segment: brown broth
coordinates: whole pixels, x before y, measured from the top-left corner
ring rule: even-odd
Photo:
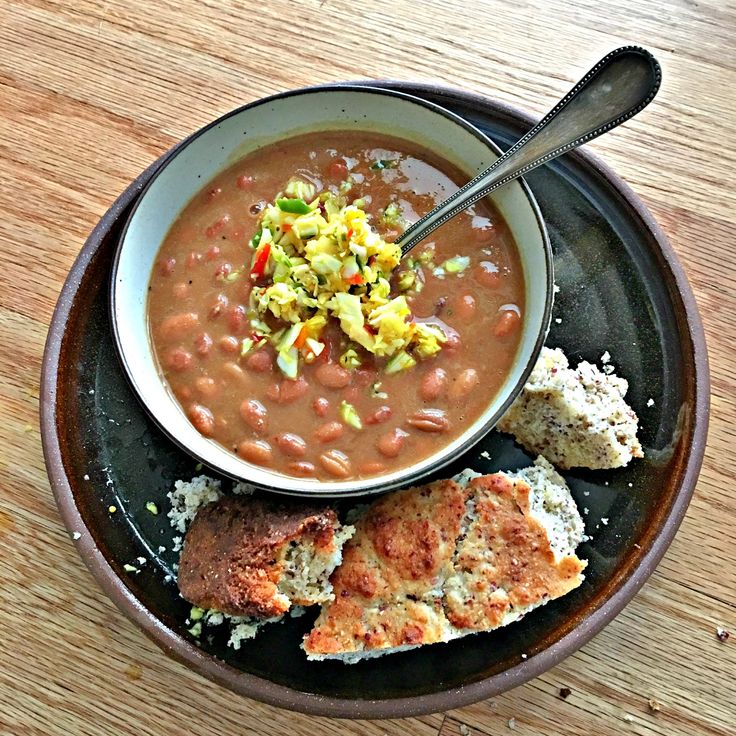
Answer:
[[[523,276],[516,246],[505,222],[486,200],[439,228],[411,254],[415,258],[433,242],[437,265],[458,254],[471,257],[469,270],[440,278],[424,267],[425,287],[409,299],[414,318],[440,322],[453,336],[441,352],[404,372],[386,376],[381,369],[384,362],[363,353],[364,365],[349,374],[349,384],[335,389],[324,385],[342,378],[334,363],[349,340],[336,328],[327,331],[332,335],[331,358],[302,366],[297,382],[286,379],[276,367],[271,347],[240,359],[239,344],[250,328],[244,314],[251,286],[247,273],[253,253],[247,244],[257,229],[260,208],[275,197],[295,173],[314,182],[318,191],[337,188],[348,169],[356,181],[347,198],[364,198],[372,226],[389,241],[399,234],[380,223],[379,214],[390,201],[398,202],[407,221],[413,222],[455,191],[468,177],[429,151],[406,141],[372,133],[339,131],[308,134],[269,146],[246,156],[206,185],[183,209],[162,244],[150,283],[148,309],[150,334],[163,377],[197,429],[247,459],[289,475],[309,475],[328,480],[367,477],[402,468],[437,452],[477,419],[492,400],[508,372],[518,347],[524,292]],[[354,406],[363,420],[362,431],[340,422],[339,406],[344,399]],[[410,421],[416,411],[436,409],[449,425],[442,431],[433,431],[432,420]],[[380,159],[400,159],[399,167],[373,171],[371,164]],[[244,266],[244,275],[229,282],[224,276]],[[386,398],[374,397],[376,380]],[[440,370],[447,375],[443,391],[439,383]]]

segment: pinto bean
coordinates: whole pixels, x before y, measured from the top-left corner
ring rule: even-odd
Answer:
[[[358,471],[361,476],[370,476],[377,475],[384,472],[386,468],[385,464],[377,461],[371,461],[360,464]]]
[[[519,313],[516,310],[508,309],[501,312],[496,321],[493,332],[494,336],[500,338],[508,337],[518,330],[521,320]]]
[[[386,457],[390,458],[394,458],[398,456],[403,448],[408,433],[399,428],[396,428],[381,436],[377,442],[377,448],[380,453]]]
[[[303,457],[306,453],[307,445],[302,437],[294,433],[287,432],[276,436],[275,439],[276,444],[283,453],[291,457]]]
[[[173,258],[169,258],[164,260],[159,261],[158,265],[158,269],[159,275],[165,277],[170,276],[173,272],[177,261]]]
[[[231,219],[229,215],[225,214],[206,228],[205,233],[206,238],[213,238],[223,230],[227,225]]]
[[[202,332],[195,340],[195,347],[198,354],[203,357],[208,355],[213,345],[213,340],[206,332]]]
[[[227,378],[241,382],[245,379],[245,373],[242,369],[237,363],[231,361],[227,361],[223,366],[222,370]]]
[[[248,325],[248,321],[245,307],[242,305],[233,305],[228,312],[228,322],[230,330],[235,334],[242,333]]]
[[[181,347],[171,349],[166,355],[165,362],[166,367],[170,370],[178,372],[183,372],[187,370],[192,366],[193,360],[192,354]]]
[[[199,376],[195,382],[195,387],[202,396],[211,397],[218,393],[218,387],[216,382],[210,376]]]
[[[333,442],[341,437],[344,433],[345,428],[343,424],[337,421],[333,421],[322,425],[315,430],[313,434],[314,438],[319,442],[324,444]]]
[[[421,398],[425,401],[431,401],[435,400],[443,394],[446,389],[448,378],[446,371],[438,366],[427,371],[421,379],[419,391]]]
[[[334,180],[341,181],[347,177],[348,173],[348,168],[344,159],[342,158],[335,158],[327,167],[327,173],[330,178]]]
[[[203,435],[207,437],[212,436],[215,426],[215,420],[211,411],[206,407],[200,404],[192,404],[187,411],[187,416],[196,429]]]
[[[349,477],[351,473],[351,464],[347,455],[339,450],[332,449],[320,455],[319,461],[325,471],[334,477],[343,479]]]
[[[478,373],[474,368],[467,368],[460,373],[450,386],[449,393],[450,398],[455,399],[461,398],[469,395],[475,388],[479,384],[480,380]]]
[[[485,287],[496,288],[501,284],[501,277],[496,265],[488,261],[481,261],[474,270],[474,274],[477,281]]]
[[[215,245],[213,245],[205,252],[204,256],[204,260],[210,262],[214,260],[219,256],[221,251],[219,247]]]
[[[245,399],[240,406],[240,415],[244,422],[256,432],[261,433],[266,429],[268,416],[266,407],[259,401],[255,399]]]
[[[407,422],[409,425],[424,432],[433,433],[441,433],[446,431],[450,428],[450,423],[444,411],[439,409],[423,409],[415,412],[407,418]]]
[[[351,376],[349,371],[336,363],[326,363],[321,365],[316,369],[315,374],[318,382],[326,388],[335,389],[339,389],[348,386],[351,381]]]
[[[464,294],[457,299],[455,305],[455,315],[464,323],[469,322],[473,317],[476,311],[476,299],[470,294]]]
[[[222,294],[218,294],[213,304],[208,313],[208,317],[211,321],[217,319],[228,306],[229,301],[227,297]]]
[[[280,386],[280,394],[279,399],[280,403],[290,403],[303,397],[307,392],[309,388],[309,384],[303,376],[299,376],[296,380],[284,379]]]
[[[365,418],[365,424],[379,424],[389,420],[393,414],[393,411],[390,406],[383,405]]]
[[[315,467],[312,463],[304,461],[293,461],[287,465],[288,470],[292,475],[300,477],[313,477],[316,471]]]
[[[312,407],[316,415],[320,417],[325,417],[329,409],[330,403],[326,398],[322,397],[317,397],[312,403]]]
[[[272,449],[269,443],[264,440],[247,440],[240,443],[237,448],[237,454],[243,459],[254,464],[265,466],[271,465],[273,457]]]
[[[252,371],[262,373],[270,371],[273,369],[273,357],[270,351],[264,348],[262,348],[250,354],[246,359],[245,364],[248,369]]]
[[[374,369],[366,368],[361,368],[353,371],[353,376],[357,385],[364,387],[368,386],[375,382],[377,377],[377,373]]]
[[[225,353],[233,354],[238,352],[240,347],[240,343],[238,339],[231,335],[228,335],[221,337],[218,343],[220,350]]]
[[[167,316],[160,324],[158,330],[159,336],[164,340],[171,340],[183,337],[192,330],[199,325],[199,316],[195,313],[183,312]]]
[[[188,255],[186,261],[186,265],[187,269],[191,269],[202,261],[202,254],[197,252],[192,251]]]

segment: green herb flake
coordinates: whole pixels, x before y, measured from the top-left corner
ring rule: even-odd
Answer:
[[[294,214],[307,214],[312,211],[309,205],[302,198],[280,198],[276,200],[276,205],[281,211]]]
[[[126,572],[131,573],[138,573],[140,569],[132,565],[127,563],[123,565],[123,568]]]
[[[151,514],[156,515],[159,513],[158,507],[157,506],[154,502],[150,501],[146,503],[146,508]]]

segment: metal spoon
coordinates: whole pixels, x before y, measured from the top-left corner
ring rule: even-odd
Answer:
[[[650,103],[660,87],[661,69],[656,59],[647,51],[639,47],[627,46],[613,51],[599,61],[540,122],[493,164],[407,229],[397,240],[403,256],[435,229],[495,189],[570,150],[614,128],[634,116]]]

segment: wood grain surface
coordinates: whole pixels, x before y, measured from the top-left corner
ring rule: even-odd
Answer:
[[[615,0],[532,0],[517,2],[396,2],[156,0],[1,0],[0,13],[0,587],[3,627],[0,637],[0,734],[31,734],[339,734],[443,736],[477,734],[640,734],[725,736],[736,733],[736,570],[733,539],[736,517],[732,462],[736,439],[736,386],[733,365],[736,350],[736,114],[736,4],[719,0]],[[591,145],[643,198],[670,237],[686,269],[705,320],[713,384],[711,429],[703,472],[684,524],[660,567],[633,602],[593,641],[548,674],[493,700],[448,713],[399,721],[351,722],[301,716],[246,700],[211,684],[166,658],[106,599],[78,557],[55,508],[44,468],[38,426],[39,369],[47,327],[63,280],[91,228],[129,181],[174,142],[230,108],[280,90],[339,79],[390,78],[441,82],[489,95],[540,115],[601,55],[624,42],[647,45],[662,62],[665,83],[657,101],[640,117]],[[716,639],[716,626],[733,631],[728,643]]]

